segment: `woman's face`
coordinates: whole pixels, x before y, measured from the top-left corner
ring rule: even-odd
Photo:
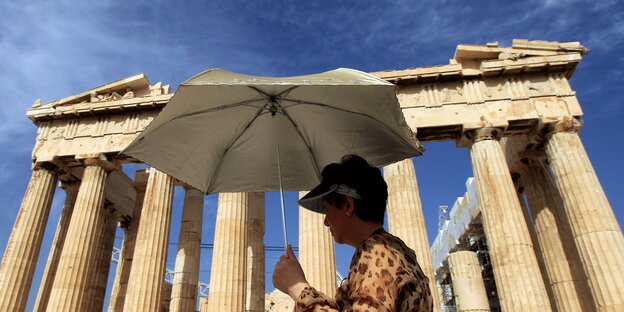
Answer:
[[[324,222],[325,226],[328,226],[332,235],[337,243],[342,244],[346,243],[346,239],[345,235],[349,229],[349,219],[347,215],[347,211],[345,207],[339,207],[327,201],[323,200],[323,206],[326,212]]]

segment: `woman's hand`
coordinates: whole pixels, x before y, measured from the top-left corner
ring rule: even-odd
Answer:
[[[299,262],[293,252],[291,245],[287,245],[286,256],[281,256],[275,267],[272,280],[274,287],[289,295],[293,300],[297,300],[302,290],[309,285],[306,280],[304,273]]]

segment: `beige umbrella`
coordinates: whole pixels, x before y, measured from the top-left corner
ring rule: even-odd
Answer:
[[[320,172],[325,165],[339,161],[344,154],[358,154],[375,166],[381,167],[409,157],[421,155],[422,148],[415,139],[405,121],[397,100],[394,85],[366,73],[351,69],[342,68],[314,75],[275,78],[244,75],[217,69],[207,70],[185,81],[163,110],[123,152],[207,193],[226,192],[289,191],[310,189],[320,182]],[[282,195],[282,212],[284,217],[283,199]]]

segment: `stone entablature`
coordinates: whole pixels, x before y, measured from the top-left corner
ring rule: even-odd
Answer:
[[[60,119],[40,122],[36,145],[33,150],[33,159],[40,161],[48,161],[56,157],[98,153],[109,154],[119,153],[126,146],[135,139],[159,112],[153,108],[146,111],[125,111],[112,115],[105,115],[82,118]],[[165,105],[169,99],[162,102],[161,107]]]
[[[60,157],[71,157],[87,154],[108,154],[123,162],[134,161],[116,155],[140,133],[169,101],[172,96],[169,85],[163,86],[161,82],[151,86],[144,74],[138,74],[76,95],[42,105],[37,102],[28,110],[27,115],[39,128],[35,147],[33,151],[33,158],[34,162],[51,161]]]
[[[498,47],[497,43],[484,46],[466,45],[459,45],[454,58],[446,65],[373,73],[379,77],[398,85],[397,95],[407,121],[419,140],[424,142],[431,141],[458,140],[458,146],[467,146],[463,136],[465,131],[485,127],[501,127],[505,136],[526,133],[534,133],[545,124],[553,123],[565,116],[579,117],[583,114],[575,93],[568,84],[568,79],[587,50],[578,43],[566,43],[518,40],[514,40],[512,48]]]
[[[583,114],[575,93],[567,81],[587,50],[577,42],[565,43],[538,41],[514,40],[512,47],[499,47],[497,43],[485,45],[459,45],[450,64],[445,65],[372,73],[379,77],[398,85],[397,95],[407,121],[420,141],[458,140],[458,146],[468,146],[463,134],[468,130],[477,129],[485,126],[503,128],[503,136],[539,133],[543,126],[560,120],[565,117],[581,117]],[[168,93],[170,88],[161,84],[151,85],[142,73],[69,97],[42,105],[36,102],[26,115],[40,127],[32,157],[36,161],[50,161],[55,158],[96,153],[112,155],[121,162],[132,162],[136,160],[117,154],[139,134],[168,102],[173,95]]]
[[[450,59],[449,64],[401,70],[389,70],[373,73],[378,77],[399,85],[404,85],[417,83],[456,80],[460,77],[493,76],[528,73],[535,72],[573,70],[567,73],[566,78],[570,78],[576,65],[581,61],[581,56],[587,54],[588,50],[577,42],[564,43],[540,41],[530,41],[522,39],[514,39],[511,47],[499,47],[497,42],[485,45],[472,45],[462,44],[458,45],[453,59]]]

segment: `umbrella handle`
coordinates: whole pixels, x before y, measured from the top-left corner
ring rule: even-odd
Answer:
[[[278,135],[277,130],[275,125],[274,128],[274,133],[276,141],[277,162],[278,172],[278,177],[280,192],[280,200],[281,206],[282,220],[284,240],[284,247],[285,253],[287,250],[288,243],[287,234],[286,224],[285,209],[284,198],[282,180],[281,165],[279,145]]]

